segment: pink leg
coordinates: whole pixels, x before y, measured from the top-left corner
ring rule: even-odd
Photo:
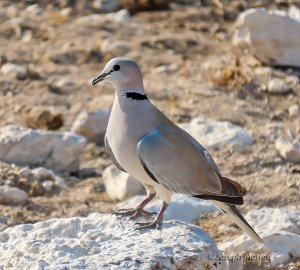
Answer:
[[[114,214],[121,215],[131,215],[131,219],[134,219],[141,215],[150,216],[156,213],[152,212],[149,212],[144,210],[144,207],[157,195],[154,193],[152,193],[148,195],[138,206],[134,208],[124,209],[119,209],[117,213]]]
[[[143,229],[156,227],[158,230],[162,224],[163,217],[166,210],[168,206],[168,204],[164,202],[163,202],[162,206],[158,214],[155,219],[151,222],[141,223],[135,223],[140,226],[139,227],[135,229]]]

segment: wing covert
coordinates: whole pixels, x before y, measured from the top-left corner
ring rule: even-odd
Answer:
[[[217,199],[224,201],[229,196],[229,203],[242,204],[242,189],[239,184],[231,180],[221,176],[212,158],[213,165],[207,157],[208,152],[192,137],[174,125],[162,123],[150,133],[142,138],[137,145],[137,153],[140,160],[147,173],[158,182],[173,192],[192,195],[199,197],[204,194],[203,199]],[[199,149],[198,144],[205,150]]]

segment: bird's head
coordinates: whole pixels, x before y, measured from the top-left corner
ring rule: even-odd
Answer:
[[[106,64],[100,75],[93,79],[92,84],[95,85],[102,81],[112,84],[114,88],[117,93],[121,93],[128,90],[139,91],[139,92],[144,91],[142,74],[140,69],[136,62],[133,60],[125,58],[113,58]]]

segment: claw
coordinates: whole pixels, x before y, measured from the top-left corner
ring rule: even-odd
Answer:
[[[162,219],[158,220],[160,219],[155,219],[151,222],[147,222],[143,223],[144,222],[136,223],[135,224],[140,226],[134,229],[136,230],[144,229],[153,228],[160,229],[162,224]]]
[[[164,202],[158,214],[155,219],[151,222],[141,223],[135,223],[135,224],[140,226],[135,229],[135,230],[151,228],[155,228],[160,229],[160,226],[161,228],[164,213],[168,206],[168,204]]]
[[[130,218],[130,220],[133,220],[142,215],[149,217],[153,215],[155,215],[158,213],[146,211],[142,209],[138,209],[140,210],[136,210],[136,211]]]
[[[149,217],[158,213],[154,212],[151,212],[141,209],[130,208],[128,209],[119,209],[118,212],[115,212],[116,215],[119,215],[130,216],[130,219],[133,220],[142,215],[145,216]]]
[[[117,215],[131,216],[130,219],[134,219],[142,215],[146,216],[150,216],[157,213],[154,212],[150,212],[143,210],[146,205],[154,198],[156,194],[154,193],[150,194],[149,193],[148,197],[135,208],[121,209],[117,210],[119,211],[114,213]]]

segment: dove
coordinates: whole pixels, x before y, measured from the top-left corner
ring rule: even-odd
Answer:
[[[118,214],[129,215],[133,218],[143,215],[151,216],[152,214],[143,209],[146,205],[157,196],[162,200],[162,205],[156,217],[149,222],[137,223],[139,229],[160,227],[163,221],[164,213],[170,203],[173,193],[186,194],[201,199],[210,200],[227,215],[256,242],[264,243],[259,236],[243,217],[236,206],[244,204],[243,197],[245,190],[239,183],[223,176],[209,152],[195,139],[185,131],[173,123],[155,106],[150,102],[145,92],[141,69],[135,61],[127,58],[113,58],[105,66],[101,73],[93,79],[92,84],[95,85],[101,82],[106,82],[111,84],[116,92],[104,140],[106,152],[116,166],[121,170],[128,173],[143,184],[147,191],[147,196],[137,207],[130,209],[120,209]]]

